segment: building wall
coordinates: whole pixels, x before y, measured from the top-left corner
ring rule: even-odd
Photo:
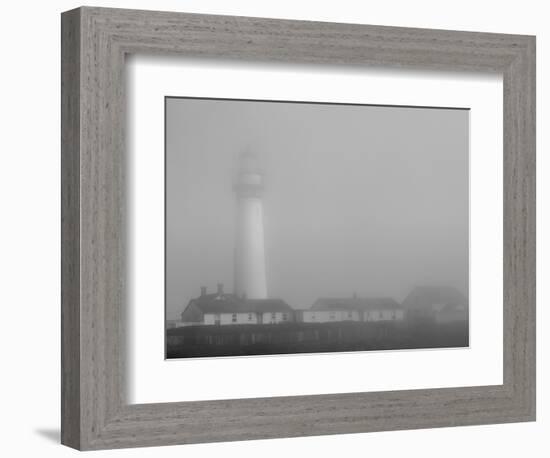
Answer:
[[[181,315],[181,322],[177,324],[177,327],[184,326],[195,325],[199,325],[203,323],[203,314],[193,302],[190,302]]]
[[[218,318],[220,325],[245,324],[259,324],[261,318],[261,323],[266,324],[274,324],[294,321],[293,311],[287,312],[273,312],[275,313],[268,312],[260,314],[254,312],[250,313],[223,313],[218,315],[214,314],[204,314],[204,322],[199,324],[210,325],[215,325]]]
[[[246,324],[258,324],[258,318],[256,313],[223,313],[218,315],[214,314],[204,314],[204,325],[215,325],[217,320],[219,319],[219,325]]]
[[[293,312],[289,311],[290,312],[268,312],[262,314],[262,324],[273,324],[286,322],[290,322],[294,321]]]
[[[301,311],[299,320],[303,322],[312,323],[340,322],[345,321],[369,321],[367,322],[402,320],[404,319],[404,310],[375,310],[362,312],[354,311],[345,311],[339,310],[335,311],[325,310],[306,310]]]
[[[301,321],[311,323],[339,322],[344,321],[361,321],[359,312],[355,311],[344,311],[340,310],[336,311],[316,310],[304,310],[301,314]]]
[[[363,321],[370,322],[381,321],[404,320],[404,311],[399,309],[397,310],[372,310],[363,312]]]
[[[268,312],[260,314],[254,313],[223,313],[218,315],[214,314],[205,314],[203,325],[215,325],[218,318],[220,325],[245,324],[259,324],[261,319],[261,323],[266,324],[274,324],[294,321],[293,312],[289,311],[290,312],[273,312],[275,313]]]
[[[360,321],[372,322],[383,321],[404,320],[404,310],[376,310],[365,312],[336,310],[338,311],[322,310],[304,310],[297,312],[266,312],[261,314],[253,313],[239,313],[205,314],[203,323],[189,323],[193,324],[215,325],[218,319],[220,325],[245,324],[274,324],[288,322],[299,321],[309,323],[325,323],[329,322]],[[293,314],[296,313],[296,320]]]

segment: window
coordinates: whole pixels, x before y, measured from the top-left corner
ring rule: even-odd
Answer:
[[[251,321],[252,319],[252,313],[249,313],[248,316],[248,321]]]
[[[351,319],[352,319],[352,313],[350,310],[348,313],[348,318]]]
[[[233,323],[237,322],[237,314],[232,314],[232,322],[235,322]]]
[[[286,321],[287,319],[287,314],[285,313],[283,313],[282,318],[283,321]]]
[[[383,313],[381,310],[379,313],[379,318],[382,319],[383,319]]]
[[[330,320],[334,320],[335,318],[335,312],[330,312],[330,315],[329,313]]]

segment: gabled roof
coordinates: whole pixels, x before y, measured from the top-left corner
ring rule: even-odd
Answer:
[[[455,287],[425,286],[420,286],[415,288],[414,288],[404,300],[402,304],[404,308],[415,310],[430,309],[435,305],[454,306],[468,306],[468,299],[459,291]]]
[[[292,308],[281,299],[244,299],[232,294],[206,294],[190,301],[188,306],[193,304],[203,313],[250,313],[291,312]]]
[[[386,297],[377,298],[369,297],[354,297],[350,298],[318,298],[310,309],[315,310],[393,310],[398,309],[401,307],[394,299]]]
[[[294,311],[287,303],[280,299],[249,299],[245,301],[245,308],[250,308],[256,312],[289,312]]]

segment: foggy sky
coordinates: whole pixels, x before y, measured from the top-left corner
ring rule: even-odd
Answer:
[[[199,295],[201,285],[213,292],[218,282],[224,283],[226,292],[232,292],[235,213],[235,198],[232,187],[238,157],[244,150],[257,153],[265,173],[266,190],[264,200],[266,257],[269,296],[283,299],[294,308],[309,308],[318,297],[348,297],[355,293],[366,296],[390,296],[399,301],[417,284],[451,285],[468,295],[468,185],[469,112],[464,110],[183,99],[168,98],[166,104],[166,277],[167,319],[176,319],[190,299]]]

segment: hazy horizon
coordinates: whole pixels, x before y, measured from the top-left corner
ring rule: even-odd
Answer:
[[[166,98],[166,283],[167,319],[177,319],[190,299],[199,295],[201,285],[214,292],[217,283],[224,283],[226,292],[232,292],[235,213],[235,198],[232,188],[237,158],[244,150],[258,154],[265,174],[266,189],[264,199],[266,262],[269,297],[284,299],[292,308],[308,308],[318,297],[388,296],[400,301],[414,286],[428,284],[454,286],[468,297],[469,193],[468,161],[469,137],[469,110],[377,106],[263,102],[204,99]]]

